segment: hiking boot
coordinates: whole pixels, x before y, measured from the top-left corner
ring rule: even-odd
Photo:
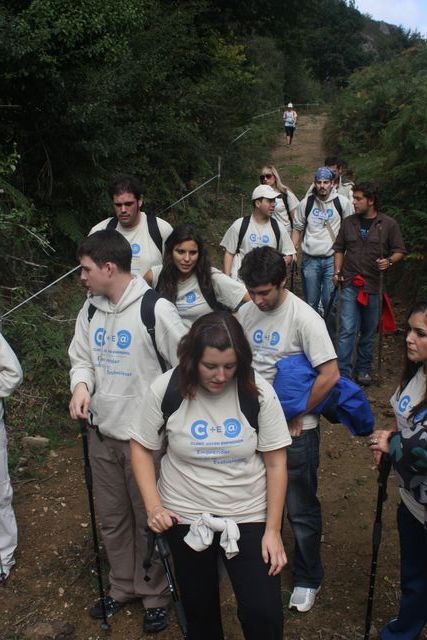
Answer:
[[[361,385],[364,386],[370,386],[372,383],[372,378],[370,374],[368,373],[360,373],[356,374],[356,382]]]
[[[289,609],[296,608],[300,612],[306,612],[310,610],[313,606],[315,601],[316,596],[320,590],[320,586],[319,588],[300,587],[296,586],[293,591],[288,605]]]
[[[119,602],[114,599],[110,596],[104,597],[105,607],[107,617],[110,617],[116,614],[119,610],[125,606],[125,603]],[[100,599],[95,602],[93,607],[89,610],[89,614],[92,618],[99,619],[103,619],[104,615],[103,610],[101,599]]]
[[[167,627],[168,621],[167,612],[166,608],[162,607],[155,608],[146,608],[145,610],[143,624],[143,633],[155,633],[159,632],[163,630]]]

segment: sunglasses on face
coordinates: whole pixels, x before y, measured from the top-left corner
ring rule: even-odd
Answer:
[[[264,173],[266,174],[262,174],[259,176],[260,182],[262,182],[266,179],[270,179],[274,176],[273,175],[272,173]]]

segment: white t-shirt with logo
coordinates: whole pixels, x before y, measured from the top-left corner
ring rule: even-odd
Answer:
[[[236,379],[231,380],[222,393],[215,395],[199,387],[193,400],[184,399],[176,412],[172,414],[167,423],[166,430],[159,435],[158,431],[163,423],[161,404],[172,372],[168,371],[156,379],[147,393],[142,408],[140,426],[132,431],[131,437],[148,449],[159,450],[166,434],[168,441],[167,450],[162,459],[158,488],[164,506],[180,515],[185,523],[189,523],[205,512],[218,516],[231,518],[238,523],[249,522],[262,522],[266,520],[266,471],[261,452],[276,450],[291,444],[291,439],[280,403],[271,385],[255,373],[255,382],[260,392],[259,428],[258,433],[248,422],[240,407]]]
[[[253,366],[268,382],[272,383],[276,373],[276,363],[285,356],[292,354],[305,354],[311,364],[315,368],[337,357],[323,319],[307,304],[287,289],[285,300],[278,308],[268,312],[260,311],[252,301],[243,305],[236,314],[243,328],[251,346],[253,354]],[[316,428],[319,416],[308,414],[303,417],[303,429]]]
[[[396,416],[399,431],[410,429],[412,422],[408,417],[413,408],[424,398],[426,386],[426,376],[424,367],[421,367],[400,394],[398,388],[391,398],[390,403]],[[424,506],[417,502],[410,492],[401,487],[399,490],[403,502],[413,516],[423,524],[424,522],[425,511]]]
[[[250,252],[252,249],[263,246],[270,246],[277,249],[285,255],[293,255],[296,253],[295,248],[289,235],[282,223],[278,221],[280,236],[279,246],[277,248],[277,241],[270,220],[263,224],[259,224],[255,222],[253,215],[251,215],[249,224],[246,232],[241,244],[239,253],[243,256]],[[239,218],[233,222],[222,238],[220,245],[222,247],[231,254],[236,254],[238,240],[243,218]]]
[[[122,234],[130,244],[132,251],[132,257],[131,270],[134,275],[139,275],[143,276],[152,266],[162,264],[162,255],[151,237],[149,233],[146,214],[141,211],[141,221],[137,226],[131,229],[122,226],[119,221],[117,225],[116,230]],[[163,244],[169,236],[173,229],[171,225],[161,218],[157,218],[158,225]],[[90,230],[89,235],[95,232],[106,228],[111,218],[102,221],[96,225]]]
[[[305,230],[301,246],[302,252],[311,256],[333,256],[333,245],[339,231],[341,224],[341,217],[334,203],[334,198],[338,197],[341,203],[343,219],[352,214],[351,204],[348,199],[341,195],[338,195],[334,188],[326,201],[322,201],[317,196],[314,200],[312,208],[307,217],[305,215],[305,211],[308,198],[304,198],[298,205],[294,221],[294,228],[299,231]]]
[[[178,282],[177,293],[176,306],[185,326],[189,329],[195,320],[213,311],[202,294],[197,278],[196,274],[192,273],[190,277],[185,280]],[[212,267],[211,271],[212,283],[217,301],[231,310],[235,310],[241,302],[246,292],[244,285],[226,275],[217,269]],[[151,269],[153,278],[152,283],[154,289],[157,285],[159,276],[163,266],[156,266]]]

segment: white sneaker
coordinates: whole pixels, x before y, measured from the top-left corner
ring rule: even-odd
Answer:
[[[289,609],[296,608],[300,612],[306,612],[310,610],[313,606],[315,601],[316,596],[320,590],[320,588],[314,588],[300,587],[296,586],[293,591],[289,603]]]

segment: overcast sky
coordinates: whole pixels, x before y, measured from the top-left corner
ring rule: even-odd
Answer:
[[[427,37],[427,0],[356,0],[355,5],[362,13],[366,13],[376,20],[383,20],[390,23],[403,26],[405,28],[418,31],[425,37]]]

